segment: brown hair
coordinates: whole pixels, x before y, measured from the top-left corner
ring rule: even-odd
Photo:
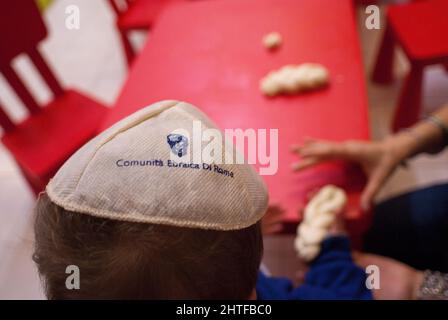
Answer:
[[[35,233],[35,251],[32,259],[36,262],[48,299],[217,299],[248,299],[254,287],[263,249],[260,227],[259,223],[241,230],[227,231],[204,230],[142,223],[127,222],[101,218],[66,210],[51,202],[47,195],[43,194],[39,198],[36,210]],[[68,276],[65,272],[67,265],[77,265],[80,271],[80,289],[68,290],[64,284]]]

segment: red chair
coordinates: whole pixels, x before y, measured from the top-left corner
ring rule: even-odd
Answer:
[[[39,52],[37,48],[38,43],[46,37],[46,30],[38,10],[33,0],[18,0],[5,2],[0,11],[0,71],[28,110],[29,116],[19,123],[14,123],[0,104],[0,125],[3,129],[2,142],[14,157],[25,177],[36,195],[43,190],[48,181],[58,169],[74,152],[95,135],[98,128],[107,111],[106,107],[90,98],[76,91],[63,89]],[[45,106],[39,106],[11,65],[13,58],[22,53],[27,54],[55,97]]]
[[[367,6],[368,5],[376,5],[378,4],[378,0],[354,0],[354,4],[359,5]]]
[[[395,44],[400,45],[408,58],[411,68],[403,87],[395,113],[392,127],[394,131],[411,126],[419,119],[421,110],[423,71],[426,66],[437,64],[448,65],[448,20],[446,16],[448,12],[448,0],[428,0],[426,1],[417,1],[407,4],[389,6],[387,14],[387,25],[372,76],[373,80],[378,83],[389,83],[392,79],[392,72],[394,49]]]
[[[135,52],[128,37],[128,32],[136,30],[148,30],[153,27],[153,25],[158,15],[165,5],[177,1],[183,1],[181,0],[108,0],[110,4],[117,16],[117,26],[125,53],[128,65],[130,65],[135,56]]]

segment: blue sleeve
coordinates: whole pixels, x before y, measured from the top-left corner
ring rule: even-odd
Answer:
[[[351,255],[350,244],[347,237],[340,236],[329,238],[323,241],[321,251],[318,257],[311,263],[310,269],[307,273],[303,284],[296,288],[288,278],[269,277],[260,272],[259,275],[256,288],[258,299],[265,300],[269,299],[296,300],[302,300],[311,299],[315,300],[332,299],[372,299],[372,294],[365,284],[366,276],[365,272],[354,264]]]

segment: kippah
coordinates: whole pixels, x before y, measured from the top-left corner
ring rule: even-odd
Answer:
[[[156,103],[140,110],[117,123],[94,138],[76,152],[60,169],[45,188],[51,201],[67,210],[95,216],[117,220],[216,230],[234,230],[248,227],[259,221],[266,211],[268,202],[267,189],[261,178],[251,165],[244,162],[240,164],[230,163],[195,161],[197,155],[204,147],[204,142],[193,137],[193,122],[199,121],[202,129],[217,129],[216,125],[203,113],[189,103],[168,100]],[[225,159],[230,153],[236,154],[235,147],[226,141],[223,135],[220,141],[222,153],[219,158]]]

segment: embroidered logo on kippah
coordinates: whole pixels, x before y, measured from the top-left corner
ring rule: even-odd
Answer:
[[[181,157],[187,154],[188,145],[188,141],[187,137],[184,136],[179,134],[169,134],[167,137],[167,142],[172,152],[179,157]]]

